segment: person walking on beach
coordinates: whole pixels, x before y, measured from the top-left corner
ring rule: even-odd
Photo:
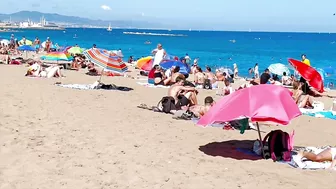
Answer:
[[[304,54],[301,55],[302,61],[302,63],[307,64],[305,65],[312,66],[310,64],[310,60],[306,58],[306,55]]]
[[[233,64],[234,70],[234,78],[238,78],[238,67],[236,63]]]
[[[258,63],[256,63],[254,68],[254,72],[255,78],[259,78],[259,72]]]
[[[36,39],[34,41],[34,46],[36,49],[36,53],[38,53],[40,48],[40,41],[38,37],[36,37]]]
[[[155,65],[159,65],[162,61],[166,55],[166,51],[163,49],[162,44],[159,43],[157,46],[157,48],[152,51],[152,53],[154,56],[153,68]]]

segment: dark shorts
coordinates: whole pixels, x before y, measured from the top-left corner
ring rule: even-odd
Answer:
[[[164,81],[162,80],[158,83],[154,83],[154,85],[164,85]]]
[[[190,100],[183,95],[182,95],[178,97],[178,101],[176,105],[179,107],[181,107],[186,106],[190,104]]]

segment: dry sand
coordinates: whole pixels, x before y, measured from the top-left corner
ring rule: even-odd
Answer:
[[[149,88],[135,84],[137,80],[121,77],[104,77],[102,82],[135,88],[131,92],[111,91],[79,90],[64,88],[53,85],[57,80],[65,83],[91,84],[99,77],[85,76],[82,71],[64,71],[67,77],[62,79],[45,79],[24,77],[26,69],[24,66],[16,66],[0,65],[1,72],[0,89],[0,189],[19,189],[23,188],[56,189],[67,188],[71,189],[132,188],[202,189],[269,188],[336,188],[335,183],[336,173],[324,170],[318,171],[311,171],[296,169],[282,163],[274,163],[270,160],[252,160],[233,150],[237,146],[245,146],[252,140],[257,139],[257,131],[248,131],[242,135],[237,131],[225,131],[219,128],[202,128],[189,121],[172,120],[171,116],[136,108],[141,103],[154,105],[167,93],[167,89]],[[295,146],[306,146],[335,145],[336,132],[334,120],[301,116],[293,121],[289,126],[279,127],[262,126],[263,136],[270,130],[279,128],[288,131],[295,129]],[[209,94],[215,96],[215,91],[201,91],[199,101]],[[319,99],[326,103],[328,109],[331,104],[331,99]]]

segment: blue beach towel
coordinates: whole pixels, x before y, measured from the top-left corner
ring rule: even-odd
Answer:
[[[336,112],[328,111],[321,111],[317,112],[303,112],[303,115],[306,115],[314,117],[319,117],[331,119],[336,120]]]

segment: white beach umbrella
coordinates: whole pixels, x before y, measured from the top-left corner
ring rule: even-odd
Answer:
[[[281,76],[282,76],[285,71],[288,76],[290,74],[290,70],[289,69],[286,65],[279,63],[274,63],[276,64],[271,64],[268,68],[271,73],[274,74]]]
[[[0,42],[0,44],[9,45],[10,43],[10,41],[6,39],[2,39]]]

